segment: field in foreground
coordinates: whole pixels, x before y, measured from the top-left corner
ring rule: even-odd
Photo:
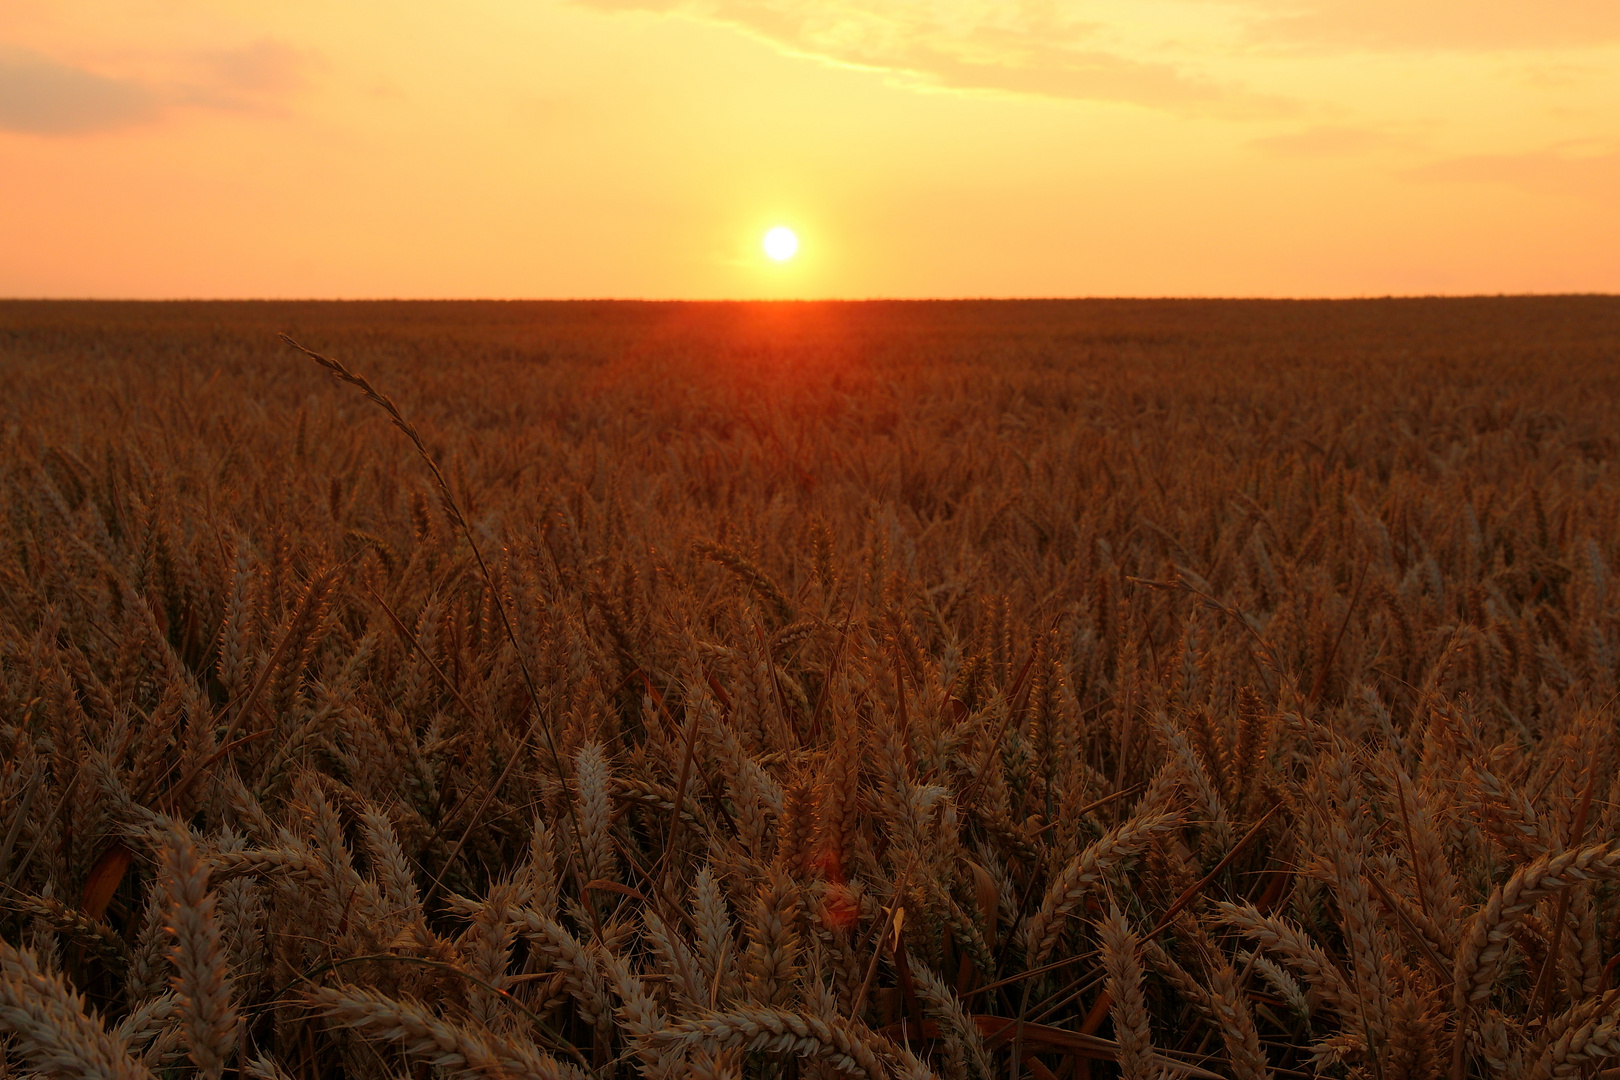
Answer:
[[[1620,299],[1338,302],[730,305],[0,303],[0,1075],[335,1077],[1156,1077],[1592,1077],[1620,1050],[1620,792],[1615,702],[1620,626]],[[413,422],[450,495],[381,408],[276,339],[283,331],[368,378]]]

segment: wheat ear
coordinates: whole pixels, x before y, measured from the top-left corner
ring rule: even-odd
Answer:
[[[163,1032],[179,1012],[179,1003],[175,993],[169,992],[146,1002],[132,1011],[117,1028],[114,1034],[126,1047],[139,1047],[149,1042]]]
[[[716,1050],[738,1048],[753,1052],[788,1054],[814,1059],[853,1076],[882,1080],[888,1073],[878,1055],[861,1034],[846,1026],[813,1017],[771,1009],[742,1009],[677,1022],[648,1037],[651,1045],[668,1050]]]
[[[175,829],[162,855],[171,932],[175,940],[170,956],[177,972],[173,983],[180,1005],[190,1056],[204,1077],[218,1080],[236,1041],[237,1014],[231,1004],[226,952],[214,913],[215,897],[208,891],[209,869],[189,835]]]
[[[955,1041],[959,1043],[964,1056],[964,1065],[971,1065],[973,1074],[984,1080],[989,1080],[996,1075],[991,1054],[978,1028],[961,999],[933,970],[924,965],[919,965],[911,971],[918,992],[938,1018],[950,1028]]]
[[[1470,1004],[1484,1000],[1489,995],[1500,960],[1515,927],[1540,901],[1566,883],[1620,877],[1620,843],[1611,842],[1544,856],[1521,868],[1492,893],[1485,906],[1467,924],[1457,956],[1454,972],[1454,1002],[1459,1014]]]
[[[1223,921],[1234,926],[1265,947],[1281,954],[1285,962],[1299,972],[1321,994],[1325,1004],[1351,1016],[1359,1023],[1359,1001],[1350,985],[1325,951],[1320,947],[1298,926],[1282,918],[1264,915],[1251,906],[1220,901],[1215,905]]]
[[[673,932],[656,912],[649,909],[643,914],[646,928],[645,938],[668,974],[671,990],[693,1006],[707,1006],[709,999],[709,985],[704,977],[700,961],[685,940]]]
[[[310,994],[311,1001],[322,1008],[324,1015],[366,1035],[398,1044],[408,1054],[429,1057],[431,1064],[454,1076],[485,1078],[489,1080],[583,1080],[584,1074],[577,1068],[543,1054],[526,1045],[468,1029],[436,1016],[417,1001],[393,998],[358,986],[320,987]]]
[[[251,1080],[292,1080],[289,1076],[281,1067],[268,1057],[263,1055],[247,1060],[242,1067],[243,1075]]]
[[[1026,931],[1029,967],[1036,967],[1043,963],[1056,946],[1061,936],[1065,919],[1091,889],[1097,886],[1108,871],[1135,854],[1155,837],[1175,826],[1180,820],[1177,814],[1153,813],[1131,819],[1110,830],[1073,859],[1051,884],[1040,908],[1030,919]]]
[[[610,767],[601,745],[593,740],[587,740],[576,755],[581,851],[587,874],[591,879],[616,880],[617,866],[611,835],[612,779]]]
[[[1123,1080],[1151,1080],[1159,1072],[1154,1065],[1150,1028],[1142,990],[1142,970],[1139,955],[1140,939],[1129,927],[1122,913],[1116,907],[1097,926],[1105,969],[1108,975],[1107,990],[1111,1003],[1115,1040],[1119,1046],[1118,1060]]]
[[[123,1041],[107,1031],[99,1019],[86,1012],[83,997],[71,991],[59,976],[42,971],[33,952],[0,941],[0,1031],[10,1031],[33,1068],[46,1075],[64,1080],[83,1077],[92,1080],[152,1080],[152,1073],[129,1057]]]
[[[1545,1048],[1525,1075],[1525,1080],[1548,1080],[1552,1078],[1577,1075],[1585,1063],[1597,1058],[1620,1053],[1620,990],[1611,990],[1577,1006],[1549,1023],[1542,1037]]]

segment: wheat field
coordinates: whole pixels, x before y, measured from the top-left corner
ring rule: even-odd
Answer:
[[[1615,699],[1620,628],[1620,300],[1572,297],[1425,301],[860,304],[856,305],[0,303],[0,1076],[336,1078],[966,1078],[1351,1077],[1375,1080],[1595,1077],[1620,1064],[1620,800]]]

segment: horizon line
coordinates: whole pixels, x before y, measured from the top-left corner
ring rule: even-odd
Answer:
[[[1189,294],[885,296],[774,297],[538,296],[177,296],[154,297],[104,296],[2,296],[0,304],[50,303],[165,304],[198,303],[513,303],[691,305],[781,304],[1020,303],[1129,302],[1232,302],[1319,303],[1406,300],[1557,299],[1620,299],[1620,292],[1593,291],[1321,294],[1294,296],[1285,295]]]

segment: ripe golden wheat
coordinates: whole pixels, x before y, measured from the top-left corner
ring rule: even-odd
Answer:
[[[0,305],[0,1075],[334,1077],[1128,1077],[1552,1078],[1598,1075],[1620,1052],[1620,781],[1617,777],[1620,301],[1568,299],[1341,304],[667,305]],[[280,330],[319,352],[319,366],[276,340]]]

